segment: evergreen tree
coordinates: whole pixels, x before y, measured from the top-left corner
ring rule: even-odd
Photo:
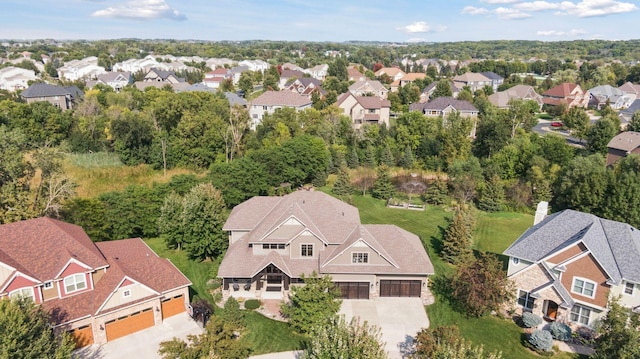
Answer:
[[[347,159],[347,166],[352,169],[359,167],[359,159],[357,151],[355,147],[356,146],[352,146],[349,155]]]
[[[434,182],[429,185],[424,196],[425,203],[436,205],[441,205],[445,203],[448,195],[447,183],[438,177]]]
[[[640,111],[635,111],[632,116],[632,117],[627,126],[626,129],[628,131],[640,132]]]
[[[400,162],[401,167],[408,169],[412,168],[414,165],[414,158],[412,150],[410,146],[407,146],[405,149],[404,154]]]
[[[483,211],[494,212],[501,211],[503,208],[505,197],[504,189],[500,179],[498,176],[494,176],[488,181],[486,181],[480,195],[480,198],[478,202],[478,208]]]
[[[470,214],[464,212],[470,210],[469,207],[462,207],[458,206],[445,232],[442,250],[442,257],[447,261],[455,264],[463,261],[472,255],[471,246],[473,231],[470,225],[472,225],[473,221],[468,221]]]
[[[385,165],[379,165],[377,173],[377,178],[371,191],[374,198],[382,199],[387,200],[393,197],[395,193],[395,188],[392,182],[389,168]]]
[[[390,148],[387,143],[382,151],[381,157],[381,161],[380,162],[388,167],[392,167],[395,166],[395,161],[393,157],[393,155]]]
[[[376,155],[374,146],[370,144],[368,144],[366,148],[365,157],[365,165],[370,168],[372,168],[376,167],[377,163]]]
[[[333,193],[340,196],[347,196],[352,194],[353,190],[353,186],[352,186],[348,170],[344,167],[341,167],[338,172],[336,181],[332,189]]]

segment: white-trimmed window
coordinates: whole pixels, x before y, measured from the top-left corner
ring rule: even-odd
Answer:
[[[584,325],[589,325],[591,312],[591,309],[588,308],[577,304],[573,306],[573,307],[570,314],[570,320]]]
[[[313,257],[313,244],[301,244],[301,256],[304,257]]]
[[[635,284],[627,282],[625,285],[624,293],[628,295],[633,295],[634,293]]]
[[[80,273],[69,276],[64,279],[65,291],[66,293],[70,293],[81,290],[87,288],[85,273]]]
[[[518,265],[520,261],[519,258],[513,257],[512,256],[512,260],[513,264]]]
[[[123,298],[125,298],[130,297],[132,293],[131,289],[127,289],[122,292]]]
[[[535,298],[533,298],[529,292],[523,290],[519,290],[518,293],[518,298],[517,303],[524,308],[531,310],[533,310],[534,306]]]
[[[368,253],[362,252],[356,252],[352,253],[352,263],[368,263]]]
[[[12,298],[16,298],[20,297],[27,298],[31,299],[33,301],[35,300],[34,291],[32,287],[24,287],[10,292],[9,295]]]
[[[49,281],[50,282],[45,282],[43,286],[43,287],[45,290],[50,289],[54,288],[53,287],[53,282]]]
[[[578,294],[592,298],[594,298],[596,289],[596,283],[585,279],[574,277],[572,287],[572,292]]]

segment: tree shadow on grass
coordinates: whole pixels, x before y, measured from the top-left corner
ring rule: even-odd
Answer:
[[[431,246],[434,250],[436,254],[440,256],[442,252],[443,248],[443,240],[446,230],[447,229],[441,226],[438,226],[438,227],[440,234],[439,236],[431,236],[430,238]]]

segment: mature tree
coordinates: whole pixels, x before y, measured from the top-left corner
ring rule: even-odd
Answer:
[[[442,154],[445,158],[447,165],[450,165],[457,160],[462,160],[466,159],[470,156],[472,144],[470,137],[471,132],[474,125],[473,120],[469,118],[460,116],[460,113],[452,112],[446,118],[440,134],[440,140],[442,144]]]
[[[183,221],[184,201],[183,197],[173,191],[165,198],[164,203],[160,210],[160,215],[158,218],[158,228],[159,232],[164,239],[167,247],[181,250],[184,244],[184,225]]]
[[[459,329],[455,324],[450,326],[441,326],[421,329],[414,338],[415,348],[415,358],[432,358],[434,354],[438,351],[441,346],[449,344],[450,345],[456,343],[462,339]]]
[[[485,182],[483,187],[481,188],[480,195],[478,202],[478,209],[489,212],[494,212],[501,211],[503,208],[505,197],[504,189],[499,176],[493,176]]]
[[[601,213],[602,210],[604,194],[607,188],[608,180],[604,158],[601,154],[595,154],[587,157],[577,157],[569,163],[558,177],[558,182],[554,187],[554,200],[553,204],[555,209],[559,210],[568,208],[589,213]]]
[[[466,221],[471,216],[475,216],[472,212],[472,208],[468,206],[458,206],[453,216],[450,220],[449,225],[446,230],[443,240],[443,245],[441,255],[445,260],[451,263],[458,263],[467,261],[472,254],[471,247],[471,243],[474,229],[473,226],[474,221]]]
[[[360,167],[353,172],[354,179],[354,184],[357,189],[362,191],[362,195],[364,196],[368,190],[371,190],[376,180],[376,172],[373,168],[365,167]]]
[[[337,178],[334,184],[332,189],[332,193],[341,196],[346,196],[350,195],[353,191],[353,187],[351,181],[348,170],[344,167],[341,167],[338,171]]]
[[[401,159],[400,160],[400,166],[406,169],[411,169],[414,165],[414,157],[413,152],[411,146],[407,146]]]
[[[632,154],[617,162],[613,170],[609,171],[609,182],[607,190],[604,196],[604,201],[603,210],[600,214],[609,219],[628,223],[636,227],[640,226],[640,156]]]
[[[619,121],[614,121],[610,116],[605,116],[596,122],[588,131],[586,137],[586,148],[592,153],[600,153],[606,156],[607,150],[607,145],[612,138],[619,133]]]
[[[538,105],[534,100],[511,99],[508,103],[509,107],[508,112],[511,125],[511,138],[515,137],[516,129],[522,127],[529,130],[537,124],[537,120],[534,113],[538,110]]]
[[[109,229],[108,222],[104,220],[106,213],[104,204],[97,198],[74,198],[67,201],[61,211],[60,215],[65,221],[79,225],[93,241],[101,241],[110,240],[109,235]]]
[[[508,142],[511,132],[510,120],[507,116],[508,112],[496,110],[493,106],[480,118],[476,133],[476,137],[473,143],[473,151],[474,155],[480,158],[490,157],[504,147]]]
[[[184,196],[182,219],[184,231],[184,247],[189,253],[191,257],[203,259],[208,258],[216,258],[223,254],[228,245],[228,236],[222,231],[222,227],[226,219],[225,210],[225,204],[220,191],[215,188],[209,183],[205,183],[192,188],[190,192]]]
[[[590,357],[596,359],[630,359],[640,357],[640,313],[632,311],[624,307],[619,303],[619,299],[614,299],[609,301],[608,306],[609,310],[606,315],[601,321],[597,331],[599,335],[596,338],[595,353]]]
[[[315,271],[309,276],[301,276],[305,284],[302,286],[295,286],[291,287],[290,302],[281,307],[282,314],[289,319],[290,325],[297,331],[301,333],[311,333],[314,328],[323,326],[328,324],[330,319],[337,313],[341,305],[340,294],[340,289],[335,286],[330,276],[326,275],[320,278]]]
[[[356,147],[352,146],[346,159],[347,165],[349,168],[354,169],[360,166],[359,159],[359,158]]]
[[[580,139],[584,139],[586,136],[588,131],[590,120],[588,115],[584,109],[579,107],[572,107],[560,117],[561,121],[563,122],[564,126],[568,128],[573,135]]]
[[[377,178],[375,182],[371,191],[373,197],[380,199],[388,200],[390,198],[395,194],[395,187],[391,180],[391,176],[389,168],[385,165],[379,165],[377,172]]]
[[[26,139],[19,130],[8,130],[4,125],[0,125],[0,223],[7,223],[30,218],[36,217],[37,213],[34,209],[30,192],[30,182],[34,174],[34,169],[31,164],[24,159],[23,152]]]
[[[453,297],[462,310],[467,314],[473,316],[481,316],[493,310],[499,310],[501,305],[513,296],[513,292],[509,286],[510,282],[507,278],[505,273],[502,269],[502,265],[495,255],[486,253],[479,253],[477,258],[470,257],[467,261],[463,262],[458,265],[450,283]]]
[[[270,183],[269,180],[266,165],[250,156],[245,156],[228,163],[217,163],[212,166],[208,177],[213,185],[222,191],[225,202],[230,208],[254,196],[263,195],[267,195],[274,185],[280,184],[282,182]]]
[[[479,184],[483,181],[482,171],[479,160],[474,157],[467,158],[469,159],[456,161],[450,166],[449,173],[449,183],[452,189],[453,196],[457,199],[463,202],[467,202],[471,201],[475,198]]]
[[[448,195],[447,183],[439,177],[437,177],[436,180],[429,184],[423,197],[425,202],[430,204],[437,205],[441,205],[445,203]]]
[[[3,298],[0,302],[0,348],[0,357],[9,359],[30,358],[45,358],[62,359],[71,358],[71,354],[76,344],[67,332],[56,333],[52,327],[51,316],[40,307],[27,298]]]
[[[311,340],[300,358],[307,359],[342,358],[365,359],[386,359],[387,357],[379,328],[366,322],[361,323],[356,318],[352,318],[348,324],[345,320],[343,316],[335,316],[329,320],[329,324],[322,325],[313,329]]]
[[[627,126],[626,129],[628,131],[640,132],[640,111],[635,111],[632,116],[632,117]]]
[[[453,95],[452,93],[450,80],[446,79],[443,79],[438,81],[435,88],[434,92],[430,95],[430,99],[434,99],[440,97],[450,97]]]
[[[113,137],[114,145],[114,150],[118,155],[121,161],[128,165],[135,165],[143,163],[150,163],[151,153],[151,148],[154,137],[154,133],[153,122],[146,118],[140,113],[130,111],[126,109],[118,113],[111,121],[110,133]]]
[[[238,88],[242,91],[243,91],[245,95],[244,94],[245,97],[251,94],[251,93],[253,89],[253,77],[251,73],[247,71],[245,71],[241,73],[238,84]]]
[[[245,342],[238,339],[236,333],[237,327],[230,323],[228,323],[221,317],[215,317],[206,324],[205,332],[199,335],[188,335],[186,341],[176,338],[160,343],[160,348],[157,352],[165,359],[172,359],[176,358],[193,359],[207,358],[220,359],[230,359],[247,358],[251,351]]]

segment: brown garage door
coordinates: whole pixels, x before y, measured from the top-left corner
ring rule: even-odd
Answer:
[[[380,280],[380,297],[420,297],[421,291],[421,280]]]
[[[142,311],[137,312],[130,315],[122,317],[106,322],[106,328],[107,342],[127,335],[150,327],[154,326],[154,315],[151,307]]]
[[[336,287],[340,288],[341,292],[341,299],[369,299],[369,282],[335,282]]]
[[[180,313],[185,311],[184,295],[179,295],[174,297],[165,299],[162,302],[162,315],[163,319],[173,316]]]
[[[73,330],[70,330],[69,332],[75,342],[77,348],[83,347],[94,343],[92,327],[90,323],[89,325],[82,326]]]

